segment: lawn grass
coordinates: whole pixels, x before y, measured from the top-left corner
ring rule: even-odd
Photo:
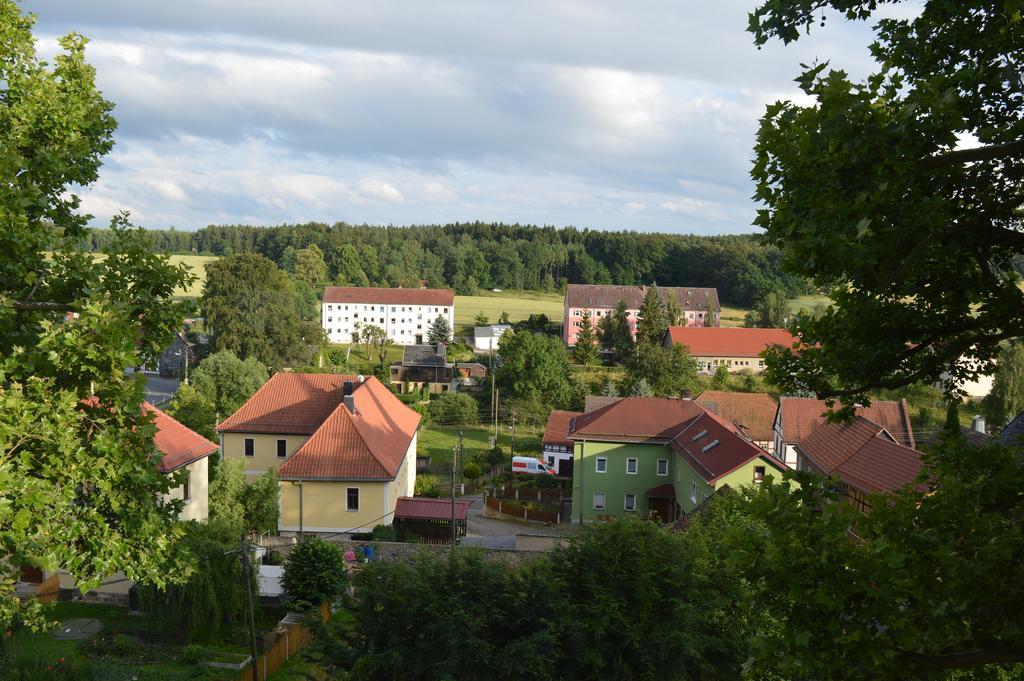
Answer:
[[[360,344],[331,344],[329,347],[331,351],[343,355],[350,348],[352,349],[348,354],[348,365],[354,368],[365,368],[368,374],[373,368],[377,366],[377,358],[374,350],[372,359],[367,358],[364,350],[364,346]],[[405,346],[397,345],[389,345],[387,351],[386,364],[389,366],[393,364],[401,364]]]
[[[499,293],[493,292],[482,292],[474,296],[455,296],[455,335],[472,335],[475,316],[481,312],[488,317],[490,323],[497,323],[502,312],[508,312],[510,322],[525,320],[532,314],[546,314],[554,323],[562,320],[564,295],[560,293],[550,293],[534,291],[503,291]]]
[[[188,298],[197,298],[201,296],[206,279],[206,273],[205,269],[208,264],[217,260],[218,256],[180,255],[170,255],[169,257],[172,264],[179,264],[183,263],[190,268],[190,272],[196,276],[196,280],[186,289],[182,287],[178,287],[173,294],[177,297]]]
[[[490,448],[489,439],[494,433],[493,427],[479,426],[440,426],[429,424],[421,428],[418,436],[417,451],[420,456],[430,456],[432,465],[450,462],[453,448],[457,446],[460,430],[464,437],[463,445],[466,463],[480,450]],[[543,427],[529,425],[523,426],[517,425],[515,442],[517,455],[540,455]],[[511,444],[511,435],[508,423],[499,422],[498,445],[508,452]]]

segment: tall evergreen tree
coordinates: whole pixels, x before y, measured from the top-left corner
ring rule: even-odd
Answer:
[[[624,301],[620,300],[612,314],[604,317],[600,321],[598,327],[598,335],[602,348],[612,353],[613,359],[618,362],[622,362],[632,353],[634,345],[628,318],[628,309]]]
[[[666,321],[668,326],[677,326],[683,324],[683,315],[675,291],[669,290],[667,295],[666,314]]]
[[[450,340],[452,336],[452,329],[446,318],[439,314],[429,326],[427,335],[428,341],[431,345],[447,344]]]
[[[660,292],[656,284],[648,288],[640,308],[637,325],[637,343],[645,343],[655,345],[661,344],[668,326],[668,320],[665,305],[661,298]]]
[[[591,320],[591,315],[589,310],[584,310],[580,319],[581,327],[576,338],[576,344],[574,348],[574,358],[578,364],[588,365],[598,360],[598,354],[596,344],[596,335]]]

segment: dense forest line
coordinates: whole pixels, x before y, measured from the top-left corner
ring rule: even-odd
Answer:
[[[754,235],[704,236],[510,225],[474,222],[470,223],[400,227],[312,223],[266,227],[234,225],[206,227],[196,231],[149,230],[159,252],[225,255],[254,252],[263,254],[285,268],[297,250],[315,244],[323,253],[331,283],[384,286],[418,286],[422,280],[429,286],[454,288],[459,294],[470,295],[481,289],[557,290],[566,283],[637,284],[656,282],[662,286],[717,287],[722,302],[748,308],[770,291],[783,291],[788,297],[806,292],[804,280],[782,273],[780,252]],[[99,251],[111,237],[108,230],[93,229],[83,247]]]

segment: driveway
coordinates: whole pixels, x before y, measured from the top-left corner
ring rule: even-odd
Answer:
[[[487,548],[515,548],[515,535],[528,533],[570,535],[576,528],[570,525],[559,525],[547,527],[540,524],[490,518],[483,515],[484,502],[481,494],[462,496],[463,500],[472,501],[467,518],[467,536],[460,544],[468,546],[479,546]]]

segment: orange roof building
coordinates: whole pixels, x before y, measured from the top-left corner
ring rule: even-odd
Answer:
[[[276,374],[219,427],[225,457],[242,460],[249,480],[273,468],[281,481],[281,516],[278,529],[283,532],[315,532],[332,533],[368,530],[378,524],[391,524],[398,498],[412,496],[415,482],[415,454],[420,415],[399,401],[380,381],[373,377],[280,372]]]
[[[774,449],[776,454],[790,468],[796,468],[797,464],[796,446],[808,437],[826,422],[827,405],[825,401],[812,398],[790,397],[784,396],[780,398],[774,424]],[[906,400],[895,401],[875,400],[869,406],[857,408],[856,415],[861,416],[880,426],[900,444],[910,449],[915,449],[916,445]]]
[[[666,332],[665,345],[669,347],[674,344],[683,345],[697,361],[699,370],[706,373],[712,373],[721,365],[734,372],[748,370],[760,372],[764,370],[763,352],[773,345],[791,347],[797,340],[787,329],[775,329],[727,327],[672,326]]]
[[[672,521],[693,510],[718,489],[760,483],[771,473],[779,480],[785,467],[756,444],[735,424],[724,419],[690,399],[628,397],[589,412],[569,418],[568,438],[573,444],[573,517],[585,521],[602,520],[631,513],[652,514],[664,521]],[[549,428],[558,424],[562,416],[549,421]]]
[[[700,394],[695,400],[703,408],[715,414],[725,421],[732,424],[749,438],[769,453],[774,453],[773,425],[778,405],[772,397],[765,393],[749,393],[709,390]]]
[[[184,480],[181,486],[171,491],[167,498],[184,500],[184,507],[179,515],[179,519],[202,521],[207,519],[209,510],[208,497],[208,457],[220,449],[217,445],[200,435],[150,403],[144,401],[143,408],[154,415],[156,431],[153,442],[162,455],[158,465],[160,472],[169,473],[184,470]]]
[[[845,498],[862,510],[868,510],[867,494],[894,492],[915,482],[923,467],[919,452],[901,444],[886,429],[862,416],[858,416],[851,423],[823,423],[809,436],[796,445],[799,470],[811,470],[841,482]]]

